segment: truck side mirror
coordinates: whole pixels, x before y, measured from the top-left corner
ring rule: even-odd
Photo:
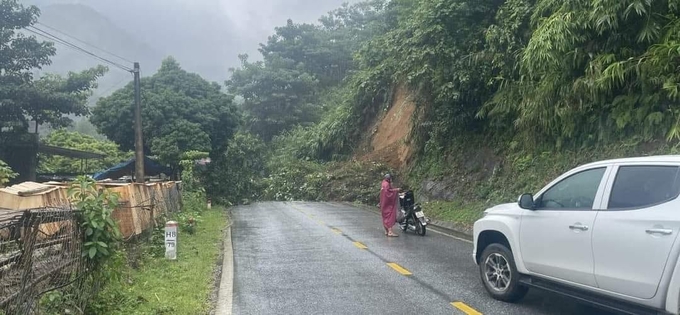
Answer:
[[[534,198],[533,198],[532,194],[526,193],[522,195],[521,195],[518,201],[518,204],[520,208],[528,210],[534,210],[535,208]]]

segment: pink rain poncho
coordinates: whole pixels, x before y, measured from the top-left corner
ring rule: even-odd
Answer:
[[[393,227],[396,222],[396,211],[398,211],[397,206],[398,190],[392,188],[391,183],[386,179],[382,181],[380,197],[380,207],[382,215],[383,220],[383,224],[386,229]]]

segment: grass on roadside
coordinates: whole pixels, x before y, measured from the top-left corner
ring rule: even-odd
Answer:
[[[465,228],[471,228],[473,224],[477,219],[481,218],[484,210],[489,207],[492,206],[482,202],[469,202],[465,203],[460,201],[434,201],[434,202],[423,203],[423,210],[427,216],[437,220],[443,221],[454,222],[461,225]]]
[[[196,227],[194,236],[180,231],[178,238],[178,256],[176,261],[170,261],[161,256],[155,257],[149,254],[148,246],[160,246],[142,244],[147,247],[138,264],[137,268],[127,267],[120,283],[112,283],[104,288],[99,295],[99,306],[104,308],[104,314],[208,314],[211,304],[209,297],[214,286],[214,270],[221,248],[222,232],[226,225],[226,214],[221,208],[203,211],[201,221]]]

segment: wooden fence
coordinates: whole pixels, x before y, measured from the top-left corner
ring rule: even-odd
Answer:
[[[77,221],[77,211],[68,201],[68,183],[53,183],[41,184],[29,182],[0,189],[0,314],[38,314],[37,303],[43,293],[77,283],[87,268],[81,254],[82,246],[82,237]],[[181,206],[180,182],[161,182],[142,184],[120,184],[102,182],[97,185],[102,189],[108,189],[120,195],[120,206],[112,213],[126,241],[152,229],[157,219],[167,213],[179,211]]]

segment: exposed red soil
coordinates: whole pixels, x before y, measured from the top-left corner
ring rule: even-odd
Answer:
[[[410,98],[408,89],[402,85],[395,90],[392,103],[385,114],[377,118],[375,123],[367,133],[371,135],[369,138],[365,139],[363,144],[357,152],[357,159],[364,161],[371,161],[382,162],[395,169],[402,169],[409,160],[411,152],[408,142],[412,127],[412,117],[416,110],[416,103]]]

